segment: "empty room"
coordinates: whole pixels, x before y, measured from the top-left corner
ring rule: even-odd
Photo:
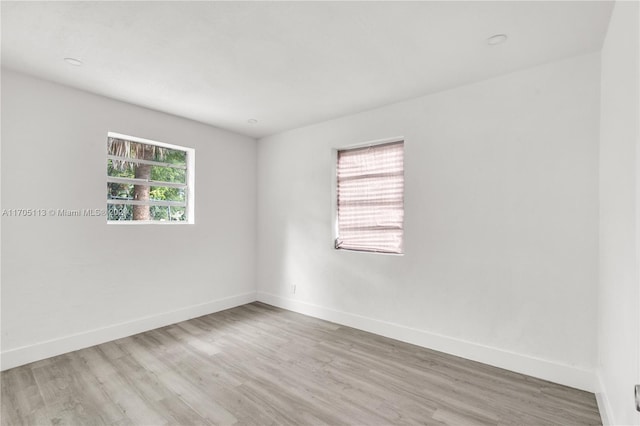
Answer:
[[[1,257],[0,424],[5,425],[604,425],[640,425],[640,3],[636,1],[61,1],[1,1]]]

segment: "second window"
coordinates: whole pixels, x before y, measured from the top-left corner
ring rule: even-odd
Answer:
[[[403,254],[404,202],[404,141],[387,143],[352,149],[338,150],[337,157],[337,236],[335,243],[336,249]]]

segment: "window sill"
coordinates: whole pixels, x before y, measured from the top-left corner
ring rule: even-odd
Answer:
[[[161,226],[168,225],[192,225],[196,223],[192,221],[133,221],[135,220],[126,221],[122,221],[107,221],[107,225],[163,225]]]
[[[359,250],[353,249],[337,248],[333,248],[337,251],[343,251],[356,253],[371,254],[381,255],[392,256],[398,256],[400,257],[405,255],[405,253],[397,253],[387,252],[375,251]]]

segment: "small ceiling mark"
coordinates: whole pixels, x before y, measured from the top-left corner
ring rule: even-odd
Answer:
[[[83,65],[83,62],[80,60],[75,58],[69,57],[65,57],[64,60],[67,64],[74,66],[79,67]]]
[[[497,34],[492,36],[487,39],[487,44],[490,45],[496,45],[501,44],[507,41],[507,37],[508,38],[506,34]]]

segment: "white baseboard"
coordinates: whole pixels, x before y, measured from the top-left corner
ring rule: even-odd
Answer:
[[[600,383],[592,371],[578,368],[572,366],[491,347],[393,323],[336,310],[264,292],[249,292],[134,320],[4,351],[0,355],[0,370],[5,370],[32,362],[125,337],[193,318],[250,303],[256,300],[292,311],[355,328],[409,343],[454,355],[572,387],[596,393],[604,425],[613,424],[609,416],[611,412],[608,401]]]
[[[535,377],[590,392],[595,392],[595,376],[593,371],[587,370],[556,362],[508,351],[401,325],[328,308],[260,291],[257,294],[257,300],[274,306],[380,335],[486,364]]]
[[[596,373],[597,389],[595,395],[603,426],[611,426],[616,425],[611,407],[602,378],[599,372]]]
[[[4,351],[0,355],[0,370],[4,370],[65,353],[81,349],[132,335],[193,318],[250,303],[256,300],[256,292],[250,292],[186,307],[156,315],[152,315],[121,323],[58,338],[30,345]]]

